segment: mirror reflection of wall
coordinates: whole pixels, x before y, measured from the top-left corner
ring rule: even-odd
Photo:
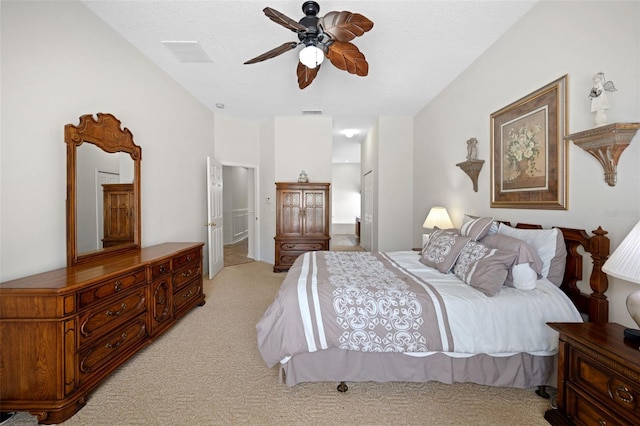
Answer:
[[[76,219],[77,223],[77,252],[82,253],[102,249],[103,225],[103,202],[102,183],[132,183],[134,174],[134,163],[129,154],[121,152],[117,153],[108,153],[89,143],[84,143],[77,147],[76,161],[77,165],[76,173],[77,195]]]

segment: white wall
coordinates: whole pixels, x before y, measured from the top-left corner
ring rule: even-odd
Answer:
[[[206,155],[213,156],[214,114],[200,103],[79,2],[2,2],[1,27],[2,71],[1,79],[2,93],[1,160],[0,277],[1,281],[66,266],[65,204],[66,190],[66,154],[63,129],[66,123],[78,124],[80,115],[99,112],[112,113],[133,132],[135,142],[142,147],[142,245],[146,246],[168,241],[206,241],[206,235]]]
[[[310,182],[331,182],[332,150],[332,119],[327,117],[276,117],[274,130],[275,164],[275,177],[277,182],[296,182],[301,171],[305,170]]]
[[[413,222],[413,165],[411,160],[413,156],[413,119],[409,117],[379,117],[378,122],[378,209],[377,213],[378,241],[378,251],[409,250],[412,246],[412,235],[411,230],[406,224]]]
[[[610,122],[640,122],[640,2],[580,2],[540,2],[433,101],[415,117],[414,176],[414,211],[413,242],[418,245],[422,231],[421,225],[431,205],[445,205],[449,210],[455,226],[460,224],[464,212],[492,216],[514,222],[536,223],[592,230],[600,225],[609,232],[613,250],[640,218],[640,138],[638,134],[622,155],[618,167],[618,184],[611,188],[604,182],[602,167],[595,159],[572,143],[568,144],[568,182],[569,208],[565,211],[490,208],[490,114],[568,73],[569,133],[585,130],[593,126],[593,115],[590,111],[589,91],[592,85],[591,77],[601,70],[619,89],[610,95],[611,108],[608,112]],[[608,295],[610,302],[610,321],[633,325],[625,309],[624,298],[636,286],[611,278]],[[478,158],[486,160],[478,181],[479,192],[474,193],[469,177],[454,164],[465,160],[466,142],[471,137],[478,138]]]
[[[248,171],[245,167],[233,166],[223,166],[223,226],[224,244],[231,244],[239,242],[248,236],[249,196],[249,175]]]

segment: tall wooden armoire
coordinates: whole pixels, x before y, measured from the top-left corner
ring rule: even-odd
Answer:
[[[329,230],[329,221],[331,216],[329,183],[286,183],[278,182],[276,186],[276,218],[275,259],[274,272],[288,271],[298,256],[305,252],[323,250],[329,250],[330,235]]]
[[[134,239],[134,227],[135,219],[133,215],[134,203],[134,199],[133,184],[103,184],[103,221],[104,225],[103,247],[109,247],[117,245],[133,243]]]

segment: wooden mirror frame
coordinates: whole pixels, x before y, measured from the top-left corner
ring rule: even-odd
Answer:
[[[122,129],[120,120],[111,114],[105,113],[97,113],[97,119],[91,114],[81,116],[79,125],[65,124],[65,142],[67,146],[67,198],[66,202],[67,232],[67,265],[70,266],[104,258],[140,248],[141,234],[140,170],[141,156],[141,148],[134,143],[132,133],[126,128]],[[133,229],[134,236],[133,243],[120,245],[96,250],[84,253],[77,253],[77,147],[85,142],[92,144],[104,151],[111,153],[124,152],[129,154],[134,162],[133,178],[134,220]]]

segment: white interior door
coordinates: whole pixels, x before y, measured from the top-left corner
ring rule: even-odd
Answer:
[[[223,225],[223,171],[222,164],[217,160],[207,157],[207,203],[208,207],[207,218],[208,240],[209,279],[213,278],[224,266]]]

